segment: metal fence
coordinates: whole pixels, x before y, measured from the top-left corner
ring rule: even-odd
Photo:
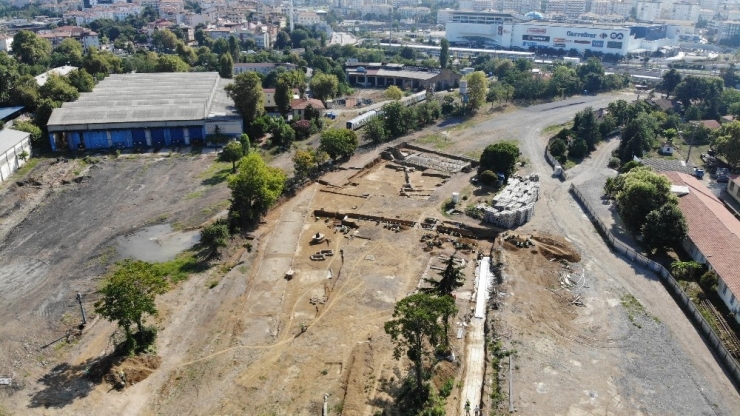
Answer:
[[[698,327],[719,358],[720,363],[724,364],[725,368],[736,383],[740,384],[740,366],[724,346],[717,335],[701,314],[697,308],[676,281],[669,271],[660,264],[652,261],[616,239],[605,224],[600,220],[595,211],[590,205],[587,200],[572,183],[570,189],[578,201],[583,205],[587,214],[612,248],[632,261],[658,274],[662,282],[679,304],[693,323]]]

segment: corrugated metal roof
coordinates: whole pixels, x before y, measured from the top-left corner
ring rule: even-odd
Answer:
[[[7,151],[22,141],[30,135],[30,133],[20,131],[7,128],[0,131],[0,155],[4,154]]]
[[[8,107],[0,108],[0,119],[4,119],[9,116],[24,109],[24,106],[17,106],[13,107]]]
[[[195,72],[193,73],[164,73],[118,74],[109,76],[98,84],[91,93],[83,93],[77,101],[64,103],[62,107],[54,110],[47,124],[49,131],[62,131],[67,126],[77,126],[86,125],[88,129],[95,129],[95,125],[107,125],[119,123],[140,123],[170,121],[188,121],[205,120],[212,111],[220,114],[233,115],[235,111],[232,103],[223,89],[231,80],[222,80],[216,72]]]

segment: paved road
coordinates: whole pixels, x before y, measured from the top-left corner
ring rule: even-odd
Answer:
[[[351,34],[342,32],[334,32],[330,41],[330,44],[348,45],[352,45],[357,43],[357,39]]]

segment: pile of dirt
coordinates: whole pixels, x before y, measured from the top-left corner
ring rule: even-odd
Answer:
[[[152,355],[142,355],[140,356],[126,357],[116,363],[108,372],[105,378],[113,387],[120,390],[126,387],[137,383],[145,379],[156,370],[160,366],[162,361],[161,357]]]
[[[547,236],[532,236],[532,240],[537,241],[539,250],[542,255],[551,260],[554,259],[559,260],[564,259],[572,263],[576,263],[580,262],[581,258],[580,254],[568,242]]]

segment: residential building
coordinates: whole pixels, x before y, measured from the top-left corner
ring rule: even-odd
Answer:
[[[304,118],[306,108],[310,106],[319,111],[319,113],[323,115],[324,110],[326,109],[324,105],[320,100],[311,98],[299,98],[291,101],[290,106],[292,110],[293,114],[293,120],[299,120]]]
[[[455,14],[456,10],[450,9],[440,9],[442,10],[438,10],[437,15],[437,21],[436,19],[437,24],[445,24],[452,21],[453,15]]]
[[[717,35],[719,40],[731,38],[736,35],[740,34],[740,21],[737,20],[733,21],[724,21],[716,22],[717,30]]]
[[[379,16],[389,16],[393,11],[393,6],[384,4],[367,4],[360,7],[360,11],[362,15],[366,15],[371,14]]]
[[[493,10],[495,6],[494,5],[494,0],[459,0],[459,10],[464,11],[480,11]]]
[[[319,15],[313,12],[301,12],[296,14],[296,23],[302,25],[311,25],[322,21]]]
[[[688,237],[684,242],[683,246],[692,259],[705,265],[718,276],[717,292],[737,322],[740,323],[740,267],[736,264],[740,258],[740,223],[713,193],[699,180],[688,174],[676,172],[666,172],[665,174],[674,185],[682,188],[679,194],[679,207],[685,218],[688,226]]]
[[[674,3],[673,8],[672,16],[672,20],[690,21],[696,23],[699,19],[701,7],[699,4],[683,2],[678,3]]]
[[[74,19],[77,25],[84,25],[100,19],[108,19],[116,21],[124,20],[129,16],[138,16],[143,9],[142,5],[130,3],[123,3],[114,5],[99,5],[80,11],[71,11],[63,14],[63,20]]]
[[[652,22],[660,18],[661,12],[662,2],[646,1],[638,1],[636,7],[636,19],[639,21]]]
[[[582,14],[586,12],[586,0],[549,0],[547,3],[545,12],[549,14],[561,14],[571,19],[577,19]]]
[[[64,39],[71,38],[80,42],[85,50],[91,47],[99,48],[100,47],[98,34],[90,29],[78,26],[62,26],[51,30],[38,31],[38,36],[50,41],[53,47],[55,47],[61,43]]]
[[[410,18],[427,16],[431,13],[431,9],[427,7],[399,7],[396,12],[396,15],[402,18]]]

